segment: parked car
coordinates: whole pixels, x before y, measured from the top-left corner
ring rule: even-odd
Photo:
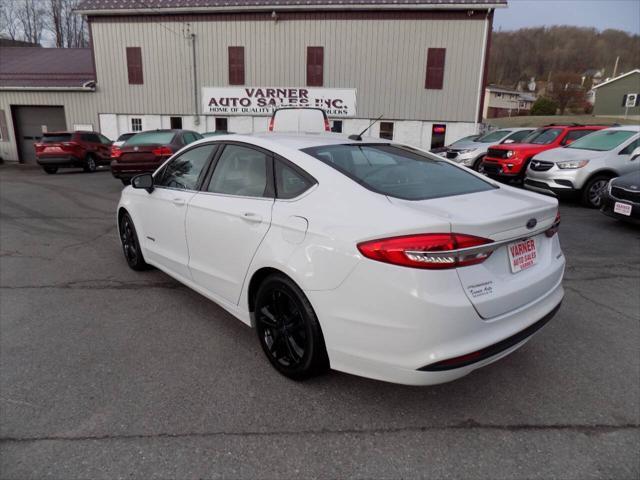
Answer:
[[[268,132],[304,132],[308,133],[315,132],[329,132],[331,129],[328,118],[325,111],[319,108],[301,107],[284,107],[275,109],[269,121],[268,128]]]
[[[434,148],[430,150],[431,153],[442,154],[446,152],[450,148],[455,148],[456,145],[471,142],[483,135],[479,134],[473,134],[475,135],[470,135],[457,140],[449,145],[447,145],[440,147]]]
[[[119,147],[123,145],[127,140],[136,134],[137,133],[129,132],[131,133],[126,133],[122,134],[118,137],[116,141],[113,142],[112,146],[115,147]]]
[[[107,165],[110,161],[111,140],[97,132],[87,131],[44,132],[41,141],[35,144],[36,160],[46,173],[55,174],[59,168],[82,168],[87,172],[94,172],[99,165]]]
[[[626,221],[640,222],[640,168],[632,172],[610,180],[602,195],[602,204],[601,211],[606,215]]]
[[[132,177],[138,174],[146,172],[152,172],[156,169],[167,159],[184,146],[203,138],[199,133],[187,130],[152,130],[138,133],[131,137],[120,147],[114,147],[111,152],[111,170],[114,177],[120,179],[124,185],[129,184]]]
[[[521,142],[526,137],[535,130],[532,128],[510,128],[493,131],[480,137],[475,140],[462,143],[458,143],[447,149],[443,156],[448,159],[478,171],[490,145],[497,144],[512,144]]]
[[[482,164],[482,171],[489,176],[500,180],[513,181],[520,183],[524,180],[526,169],[531,159],[544,151],[567,145],[584,136],[607,127],[600,125],[581,125],[575,124],[559,125],[553,124],[541,128],[535,131],[528,137],[522,140],[522,143],[515,145],[500,145],[490,146]]]
[[[550,150],[534,156],[526,172],[525,187],[539,192],[561,196],[572,196],[579,195],[584,205],[593,208],[599,208],[601,204],[601,193],[611,178],[640,168],[640,151],[636,151],[640,143],[640,126],[623,126],[598,131],[582,138],[565,147]]]
[[[152,264],[217,303],[257,331],[259,341],[272,366],[290,378],[303,379],[331,368],[357,375],[404,384],[425,385],[454,380],[519,348],[556,313],[563,297],[562,279],[565,261],[556,232],[559,224],[557,199],[499,184],[435,155],[379,139],[354,140],[334,135],[287,135],[267,134],[252,136],[236,135],[200,141],[178,153],[153,174],[138,175],[122,193],[117,215],[124,256],[132,270],[140,270]]]

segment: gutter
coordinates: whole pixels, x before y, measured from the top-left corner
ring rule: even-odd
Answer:
[[[119,9],[101,9],[73,10],[77,14],[94,16],[107,15],[112,16],[138,14],[142,15],[192,13],[229,12],[261,12],[284,11],[327,11],[336,10],[340,11],[369,10],[383,10],[394,11],[407,10],[411,11],[420,10],[465,10],[469,11],[502,8],[506,8],[508,4],[500,3],[472,4],[396,4],[355,4],[335,3],[336,4],[312,5],[272,5],[268,6],[254,5],[226,5],[218,7],[189,7],[167,8]]]
[[[488,39],[491,32],[489,31],[490,17],[492,10],[488,8],[485,20],[485,24],[482,48],[482,56],[481,65],[478,83],[478,89],[479,93],[476,107],[475,122],[476,133],[481,119],[482,112],[480,111],[485,93],[484,82],[484,78],[487,66],[486,63],[488,61],[487,56],[487,49]]]
[[[95,87],[45,87],[23,86],[0,86],[0,91],[69,91],[90,92],[94,92],[96,91]]]

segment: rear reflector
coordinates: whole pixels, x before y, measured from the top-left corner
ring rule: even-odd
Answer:
[[[466,251],[464,250],[491,244],[492,240],[475,236],[456,233],[434,233],[430,234],[421,234],[387,238],[359,243],[357,247],[360,252],[369,259],[401,266],[425,269],[447,269],[473,265],[481,263],[487,259],[492,253],[491,249],[476,251]]]
[[[558,211],[555,219],[553,224],[552,225],[549,229],[545,231],[545,235],[550,238],[552,237],[558,232],[560,224],[560,212]]]

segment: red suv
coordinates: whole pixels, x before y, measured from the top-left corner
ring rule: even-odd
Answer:
[[[75,131],[73,132],[58,132],[44,133],[40,141],[34,145],[37,163],[44,168],[45,173],[54,174],[60,168],[77,167],[82,168],[87,172],[94,172],[98,165],[108,165],[110,161],[110,153],[112,141],[99,133],[88,131]]]
[[[552,124],[538,129],[532,133],[519,144],[503,144],[490,146],[482,164],[483,172],[491,177],[499,179],[523,181],[529,161],[538,153],[555,148],[568,145],[574,141],[590,133],[608,127],[604,126],[571,124],[561,125]]]
[[[184,146],[203,138],[198,132],[185,130],[152,130],[138,133],[127,139],[123,145],[111,148],[111,170],[114,177],[120,179],[124,185],[128,185],[132,177],[142,173],[153,172],[167,159]]]

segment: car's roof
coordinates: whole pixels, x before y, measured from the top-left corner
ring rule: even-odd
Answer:
[[[607,130],[626,131],[640,132],[640,125],[620,125],[622,126],[618,126],[607,128]]]
[[[378,143],[385,144],[392,143],[388,140],[369,137],[363,137],[363,141],[351,140],[345,134],[331,133],[320,133],[316,134],[310,133],[277,133],[263,133],[252,135],[234,135],[234,139],[242,142],[242,139],[249,140],[252,138],[259,138],[288,148],[297,149],[301,149],[329,145],[352,144],[363,144]]]
[[[503,127],[493,131],[515,131],[530,130],[534,130],[538,127]],[[491,133],[493,132],[489,132],[487,133]]]

